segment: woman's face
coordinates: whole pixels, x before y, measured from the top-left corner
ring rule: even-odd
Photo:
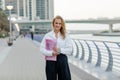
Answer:
[[[53,28],[54,28],[55,31],[59,32],[62,26],[62,23],[61,19],[55,19]]]

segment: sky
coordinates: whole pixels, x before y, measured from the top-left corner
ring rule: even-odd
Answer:
[[[87,19],[92,18],[105,17],[109,18],[120,17],[120,0],[54,0],[54,16],[59,15],[60,15],[65,19]]]

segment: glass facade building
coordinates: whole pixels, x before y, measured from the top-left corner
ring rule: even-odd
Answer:
[[[5,7],[7,14],[8,12],[6,8],[7,5],[12,5],[14,7],[12,11],[12,15],[15,14],[13,15],[19,19],[20,18],[22,18],[30,20],[49,20],[53,18],[54,16],[54,2],[53,1],[55,0],[4,0],[5,6],[4,4],[4,9]]]
[[[32,20],[33,21],[48,20],[52,20],[54,16],[54,0],[3,0],[5,5],[4,4],[4,9],[5,9],[7,14],[9,14],[9,12],[6,7],[8,5],[12,5],[13,7],[13,9],[11,11],[11,16],[16,18],[17,20],[28,21]],[[41,33],[46,32],[51,29],[51,25],[45,24],[47,25],[40,24],[38,25],[28,25],[20,26],[20,30],[23,32],[35,31],[33,32],[37,33]]]

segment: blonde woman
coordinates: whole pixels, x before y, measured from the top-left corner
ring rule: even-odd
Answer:
[[[71,80],[71,75],[68,63],[68,60],[66,55],[70,55],[72,51],[72,43],[71,38],[70,38],[68,33],[66,33],[66,30],[65,23],[62,17],[60,16],[56,16],[53,20],[52,25],[53,23],[53,30],[45,34],[45,35],[40,45],[40,52],[45,55],[46,59],[45,57],[46,61],[46,76],[47,80]],[[50,39],[55,41],[53,42],[51,42],[49,47],[51,46],[52,47],[51,50],[49,50],[45,47],[47,46],[46,44],[46,40]],[[51,45],[55,44],[56,45],[52,46]]]

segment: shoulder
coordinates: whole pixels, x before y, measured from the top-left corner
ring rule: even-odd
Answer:
[[[49,37],[53,35],[53,31],[49,31],[51,32],[46,33],[44,37]]]

